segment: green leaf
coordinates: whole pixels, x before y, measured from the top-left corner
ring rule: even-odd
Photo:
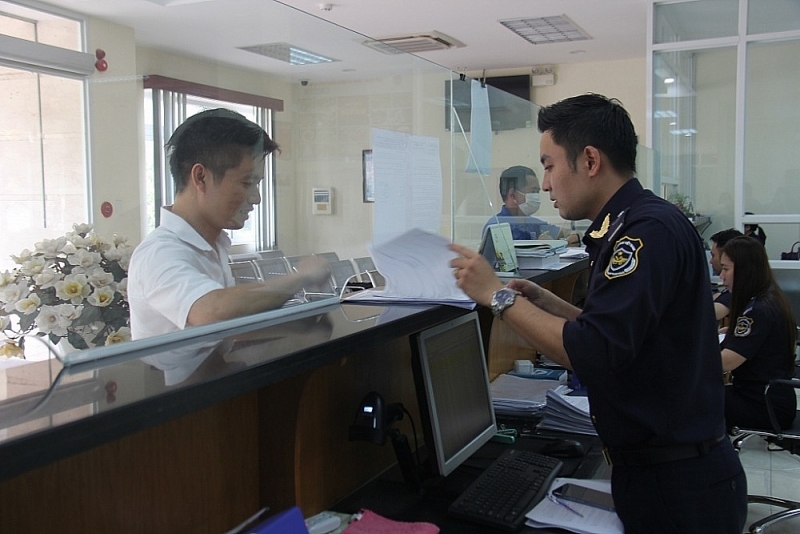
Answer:
[[[81,350],[88,349],[89,347],[85,340],[80,335],[75,332],[70,330],[67,335],[67,341],[75,348]]]

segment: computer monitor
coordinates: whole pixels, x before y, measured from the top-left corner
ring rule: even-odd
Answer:
[[[433,327],[412,336],[412,364],[424,436],[429,459],[429,467],[434,475],[447,476],[496,434],[496,421],[492,403],[478,314],[473,312]]]

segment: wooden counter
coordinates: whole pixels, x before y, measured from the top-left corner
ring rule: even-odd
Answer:
[[[347,433],[361,399],[371,390],[379,391],[388,402],[401,402],[418,422],[419,418],[410,363],[409,335],[463,314],[467,310],[443,306],[388,308],[337,304],[306,317],[262,328],[257,326],[219,336],[219,341],[233,346],[227,352],[209,355],[185,381],[166,387],[165,372],[138,358],[114,365],[61,370],[65,377],[35,415],[17,417],[15,424],[0,423],[0,532],[225,532],[265,505],[276,511],[297,504],[307,516],[324,509],[395,463],[393,447],[348,441]],[[568,298],[586,264],[576,264],[556,272],[533,272],[529,276]],[[501,352],[489,353],[490,367],[497,370],[513,360],[499,345],[511,344],[486,309],[480,309],[483,322],[492,332],[484,337]],[[42,362],[25,366],[48,378],[53,364]],[[398,426],[410,439],[413,434],[407,417]]]

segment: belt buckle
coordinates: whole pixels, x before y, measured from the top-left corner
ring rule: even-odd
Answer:
[[[607,448],[603,446],[602,453],[603,457],[605,461],[608,466],[612,466],[613,465],[610,454]]]

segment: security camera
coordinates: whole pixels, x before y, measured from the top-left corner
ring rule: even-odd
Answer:
[[[301,79],[300,84],[305,87],[306,86],[310,83],[309,82],[308,80],[302,80]]]

